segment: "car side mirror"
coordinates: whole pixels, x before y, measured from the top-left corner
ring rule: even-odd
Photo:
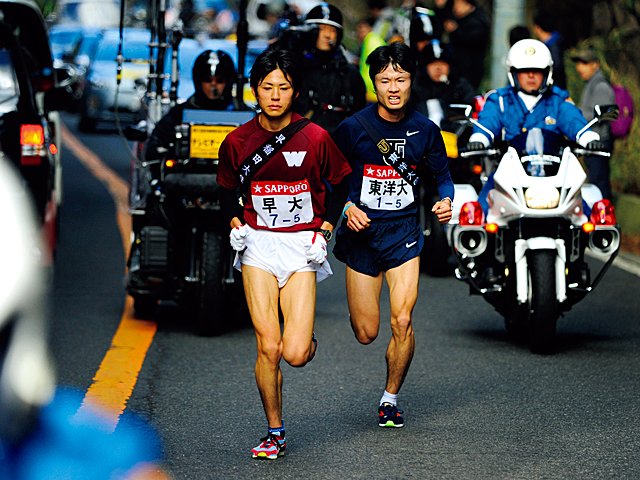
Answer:
[[[619,109],[618,105],[614,104],[610,104],[608,105],[595,105],[594,110],[594,116],[598,118],[600,122],[601,121],[612,121],[617,119],[619,114]]]

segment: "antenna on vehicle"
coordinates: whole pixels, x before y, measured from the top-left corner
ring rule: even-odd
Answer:
[[[246,79],[244,75],[246,60],[246,53],[249,39],[247,13],[248,0],[240,0],[239,7],[239,18],[236,33],[238,53],[237,78],[234,98],[235,108],[237,110],[246,110],[248,108],[243,99],[244,85],[246,83]]]

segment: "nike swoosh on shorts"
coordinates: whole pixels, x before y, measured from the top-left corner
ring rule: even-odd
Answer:
[[[418,242],[416,241],[413,242],[404,244],[407,249],[412,247],[413,246]]]

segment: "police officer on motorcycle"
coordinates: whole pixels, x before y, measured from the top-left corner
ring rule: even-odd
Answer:
[[[589,150],[599,151],[605,149],[598,133],[588,129],[580,133],[587,122],[579,109],[571,100],[568,92],[553,85],[552,58],[549,50],[541,41],[530,39],[523,39],[514,44],[508,52],[507,61],[509,85],[495,91],[488,96],[485,106],[479,115],[478,121],[493,134],[493,139],[487,132],[475,126],[466,150],[483,150],[495,141],[509,141],[522,132],[535,128],[545,129],[560,133]],[[485,213],[488,211],[487,195],[494,185],[492,172],[479,195],[479,201]]]
[[[301,42],[303,50],[300,61],[304,78],[300,94],[294,105],[295,111],[321,126],[331,133],[343,119],[364,107],[366,103],[366,87],[357,67],[348,61],[341,47],[343,32],[343,16],[338,8],[327,3],[321,3],[310,10],[305,18],[303,29],[285,32],[275,44],[274,48],[283,48],[293,51],[298,51]]]
[[[192,67],[192,75],[195,91],[186,101],[171,108],[156,125],[147,144],[145,156],[146,160],[159,159],[162,155],[161,148],[167,148],[174,138],[176,126],[183,123],[183,112],[187,109],[218,110],[234,110],[234,102],[232,91],[233,85],[236,78],[236,72],[232,58],[222,50],[207,50],[198,55]]]

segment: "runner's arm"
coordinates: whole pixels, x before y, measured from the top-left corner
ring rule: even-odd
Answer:
[[[233,228],[243,223],[243,208],[240,204],[240,199],[235,189],[229,189],[220,186],[219,190],[220,194],[220,201],[223,220],[232,228]]]
[[[331,190],[327,192],[327,196],[325,202],[326,210],[325,217],[325,221],[330,223],[334,227],[337,225],[343,210],[348,194],[350,175],[346,175],[341,181],[341,182],[335,185],[331,185]]]

